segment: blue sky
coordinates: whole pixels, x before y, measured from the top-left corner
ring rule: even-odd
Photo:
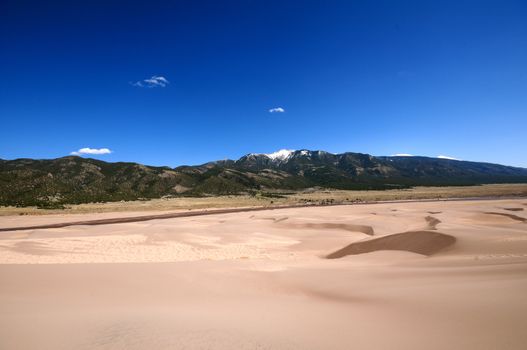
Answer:
[[[3,1],[0,5],[0,159],[62,157],[83,148],[108,148],[112,153],[92,156],[106,161],[132,161],[154,165],[199,164],[210,160],[239,157],[250,152],[271,152],[281,149],[319,149],[335,152],[353,151],[381,155],[401,153],[432,156],[445,155],[466,160],[485,161],[527,167],[527,1],[318,1],[84,1]]]

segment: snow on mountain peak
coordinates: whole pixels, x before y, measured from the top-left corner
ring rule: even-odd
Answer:
[[[283,149],[276,152],[268,154],[264,154],[264,155],[273,160],[284,160],[291,156],[292,153],[296,151],[292,150]]]

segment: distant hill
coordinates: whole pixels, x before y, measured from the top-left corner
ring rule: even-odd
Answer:
[[[402,188],[419,185],[434,186],[457,185],[473,185],[487,183],[516,183],[527,182],[527,169],[496,164],[423,157],[377,157],[366,154],[348,152],[340,154],[307,150],[291,151],[284,150],[270,154],[248,154],[237,160],[225,160],[212,162],[197,166],[181,166],[176,168],[148,166],[124,162],[110,163],[98,160],[73,156],[47,160],[22,159],[10,160],[0,160],[0,205],[37,205],[45,207],[54,205],[106,201],[132,200],[142,198],[157,198],[165,196],[189,196],[252,193],[259,191],[299,190],[314,187],[341,189],[381,189]]]

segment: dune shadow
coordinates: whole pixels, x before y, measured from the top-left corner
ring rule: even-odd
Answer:
[[[337,229],[344,230],[352,232],[360,232],[369,235],[374,235],[374,230],[371,226],[341,223],[304,223],[302,224],[287,224],[287,227],[292,228],[297,228],[320,229]]]
[[[517,215],[505,213],[493,212],[485,212],[485,214],[501,216],[507,217],[514,220],[522,222],[527,222],[527,219],[523,217]]]
[[[257,217],[253,215],[253,216],[249,217],[252,219],[263,220],[269,220],[274,222],[275,223],[276,223],[287,220],[290,218],[286,216],[282,217]]]
[[[523,208],[512,207],[510,208],[501,208],[508,211],[522,211],[525,209]]]
[[[407,251],[428,256],[432,255],[452,245],[456,242],[456,238],[452,236],[438,232],[432,231],[410,231],[399,233],[372,239],[364,240],[352,243],[343,248],[332,253],[326,256],[327,259],[335,259],[344,257],[350,255],[355,255],[385,250],[394,250]]]
[[[425,216],[425,221],[426,221],[428,225],[427,229],[432,230],[436,230],[436,226],[442,221],[436,218],[431,216],[427,216],[426,218]]]

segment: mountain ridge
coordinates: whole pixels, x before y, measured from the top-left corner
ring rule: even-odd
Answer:
[[[131,162],[106,162],[98,159],[69,156],[53,159],[39,159],[21,158],[13,160],[0,160],[0,205],[15,205],[19,206],[36,205],[44,206],[48,205],[108,201],[130,200],[142,198],[157,198],[165,196],[193,196],[253,193],[260,191],[295,191],[313,187],[366,190],[377,189],[407,188],[413,186],[477,185],[486,183],[527,182],[527,169],[490,163],[417,156],[406,157],[396,156],[373,156],[365,153],[347,152],[336,154],[320,150],[302,150],[281,150],[270,154],[258,153],[249,153],[236,160],[219,160],[193,166],[184,165],[173,168],[166,166],[149,166]]]

